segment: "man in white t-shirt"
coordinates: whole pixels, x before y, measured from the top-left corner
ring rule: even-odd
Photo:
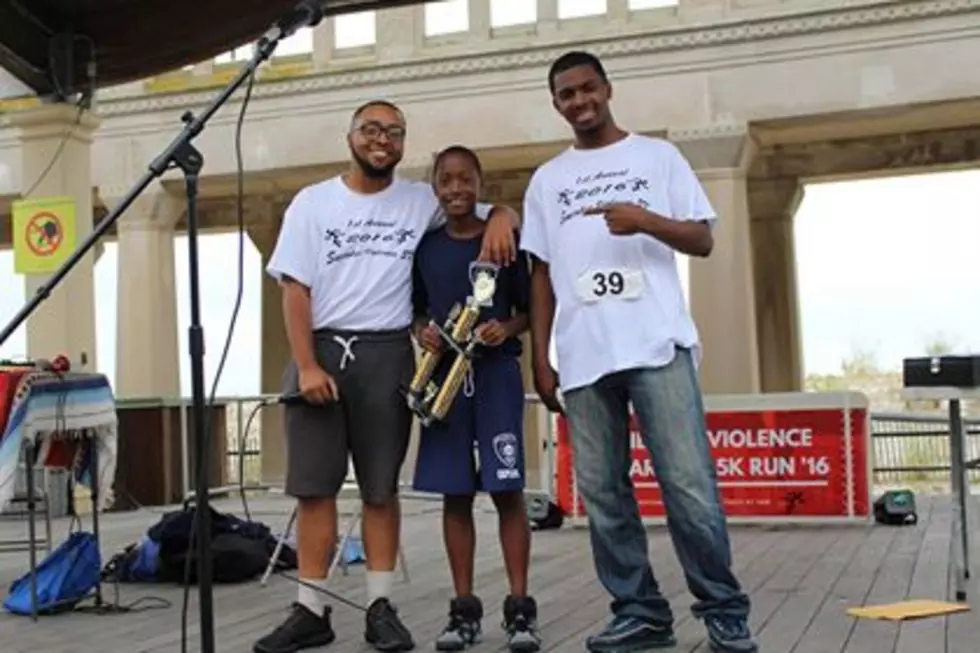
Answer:
[[[284,376],[284,394],[303,398],[284,407],[287,450],[286,493],[298,499],[297,538],[300,585],[298,598],[287,620],[255,644],[255,653],[287,653],[328,644],[336,638],[322,590],[337,541],[337,496],[348,473],[348,454],[352,459],[362,500],[367,592],[365,639],[379,651],[410,651],[415,644],[390,600],[400,537],[398,479],[410,439],[411,413],[403,393],[415,373],[415,357],[410,334],[412,319],[412,274],[415,251],[425,233],[444,224],[445,218],[430,184],[398,178],[393,171],[402,158],[407,125],[401,110],[386,101],[373,101],[355,110],[347,137],[353,161],[348,172],[301,189],[288,207],[267,270],[282,285],[284,319],[292,356]],[[514,210],[480,205],[480,217],[488,220],[482,256],[505,266],[517,258],[514,230],[520,224]]]
[[[713,245],[711,226],[716,217],[689,163],[672,143],[619,129],[608,108],[612,90],[600,61],[586,52],[569,52],[554,63],[548,76],[555,108],[573,128],[576,144],[536,170],[526,192],[521,247],[533,257],[531,319],[535,387],[550,410],[564,412],[569,424],[577,486],[587,509],[596,573],[613,598],[611,624],[586,642],[591,651],[626,652],[674,645],[673,614],[656,581],[648,557],[647,539],[630,482],[629,405],[634,409],[664,497],[670,532],[690,590],[697,599],[692,612],[704,621],[713,650],[744,653],[758,650],[748,627],[749,600],[731,570],[731,549],[707,437],[696,367],[700,352],[698,333],[686,306],[676,267],[675,250],[690,256],[709,256]],[[547,360],[553,326],[558,373]]]

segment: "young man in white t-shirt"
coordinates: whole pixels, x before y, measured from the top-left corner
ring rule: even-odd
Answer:
[[[555,61],[548,76],[555,107],[573,129],[576,144],[536,170],[526,191],[521,247],[532,256],[531,325],[536,390],[550,410],[564,412],[569,423],[577,485],[587,509],[595,566],[600,580],[613,597],[611,624],[587,640],[589,650],[620,653],[675,645],[672,610],[659,589],[648,558],[647,540],[630,481],[629,405],[634,409],[664,497],[670,532],[689,587],[697,601],[691,610],[705,623],[713,650],[746,653],[758,650],[748,627],[749,600],[732,572],[730,543],[707,438],[696,366],[700,354],[698,333],[686,306],[676,268],[675,250],[691,256],[709,256],[713,244],[711,225],[716,217],[696,176],[678,148],[666,141],[628,132],[617,127],[609,107],[612,90],[599,59],[585,52],[570,52]],[[554,330],[559,376],[548,361],[552,325]]]
[[[287,453],[286,493],[298,499],[297,538],[300,585],[298,598],[285,622],[254,644],[255,653],[287,653],[329,644],[335,637],[323,592],[328,564],[337,542],[337,496],[348,473],[348,454],[352,458],[362,500],[367,592],[365,639],[379,651],[410,651],[415,645],[390,600],[400,535],[398,479],[410,439],[411,415],[404,393],[415,372],[415,357],[411,339],[413,259],[423,234],[446,223],[444,214],[430,184],[402,179],[393,174],[402,157],[407,125],[401,111],[389,102],[373,101],[355,110],[348,135],[352,161],[348,172],[302,189],[289,205],[267,271],[282,284],[284,319],[292,356],[284,376],[284,394],[302,396],[303,401],[285,405]],[[519,223],[514,210],[480,205],[479,216],[488,220],[481,256],[505,266],[517,259],[514,231]]]

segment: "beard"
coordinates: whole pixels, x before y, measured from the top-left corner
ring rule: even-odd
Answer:
[[[361,156],[351,148],[352,157],[366,177],[374,179],[386,179],[392,176],[393,172],[400,159],[393,160],[391,164],[383,167],[378,167],[369,162],[367,159]]]

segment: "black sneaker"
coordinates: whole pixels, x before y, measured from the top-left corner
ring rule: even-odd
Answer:
[[[675,647],[677,643],[672,627],[658,625],[630,616],[616,616],[602,631],[587,638],[586,647],[591,653],[615,653],[644,652],[654,649]]]
[[[450,603],[449,622],[434,644],[437,651],[460,651],[480,642],[482,637],[481,621],[483,616],[483,606],[479,599],[473,596],[453,598]]]
[[[505,599],[503,608],[504,618],[504,628],[507,632],[509,650],[514,653],[531,653],[539,651],[541,646],[541,639],[537,632],[537,608],[535,600],[531,597],[519,597],[509,596]]]
[[[414,649],[414,643],[410,633],[400,620],[394,607],[387,598],[378,598],[368,608],[366,619],[365,640],[379,651],[389,652],[410,651]]]
[[[306,649],[324,646],[333,642],[336,637],[330,622],[330,608],[326,607],[322,616],[317,615],[302,604],[294,603],[289,615],[284,622],[270,633],[256,642],[253,648],[253,653],[293,653]]]
[[[712,651],[718,653],[757,653],[758,645],[751,634],[746,618],[737,616],[719,615],[710,615],[704,618]]]

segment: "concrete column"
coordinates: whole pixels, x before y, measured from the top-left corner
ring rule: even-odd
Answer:
[[[691,309],[705,350],[700,376],[704,392],[710,394],[757,393],[760,389],[758,345],[754,276],[745,170],[755,150],[742,125],[671,132],[670,137],[681,149],[697,173],[708,196],[719,217],[714,234],[715,246],[709,258],[690,258],[690,289]]]
[[[186,206],[182,199],[158,187],[151,187],[138,198],[117,222],[118,252],[117,289],[118,293],[117,311],[116,396],[124,398],[176,398],[180,396],[180,361],[174,248],[175,226]]]
[[[260,393],[265,394],[278,394],[282,392],[282,375],[290,356],[290,352],[282,312],[281,289],[275,280],[264,272],[274,248],[281,224],[282,211],[270,210],[270,215],[260,224],[248,227],[248,234],[261,255],[262,277],[262,291],[261,372]],[[271,406],[260,413],[261,443],[261,477],[263,483],[281,484],[285,478],[286,454],[281,407]]]
[[[312,60],[316,69],[323,69],[328,65],[333,57],[335,45],[335,24],[333,16],[327,16],[317,26],[313,28],[313,47]]]
[[[790,392],[802,390],[804,381],[800,318],[793,224],[793,219],[803,197],[803,186],[795,178],[776,178],[772,179],[750,179],[748,189],[757,301],[758,341],[762,391],[767,392]]]
[[[607,0],[607,19],[620,23],[624,23],[628,20],[630,12],[629,5],[629,0]]]
[[[716,22],[726,17],[730,10],[731,0],[679,0],[677,12],[681,20],[687,23],[703,23]]]
[[[101,121],[96,115],[87,111],[80,113],[77,107],[64,104],[55,104],[10,114],[11,124],[20,130],[22,183],[35,185],[21,189],[27,199],[69,195],[75,199],[75,247],[79,245],[92,232],[93,214],[91,149],[92,135]],[[95,297],[93,272],[96,255],[94,248],[80,260],[27,320],[27,352],[30,357],[51,359],[60,354],[68,356],[75,370],[97,372],[96,346]],[[50,279],[50,275],[25,275],[26,296],[31,297]]]
[[[491,13],[490,0],[468,0],[469,35],[475,40],[483,41],[487,40],[491,37],[492,31]]]
[[[421,48],[425,38],[424,4],[419,4],[383,10],[376,13],[377,27],[375,52],[379,62],[396,62],[401,63],[414,57]]]
[[[537,30],[540,35],[551,35],[557,33],[559,21],[558,14],[558,0],[537,0]]]

